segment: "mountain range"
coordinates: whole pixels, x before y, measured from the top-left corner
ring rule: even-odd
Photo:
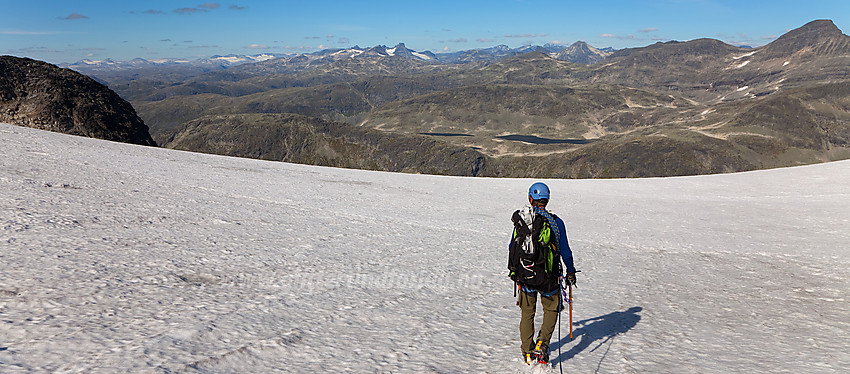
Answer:
[[[152,67],[189,66],[204,68],[212,67],[223,68],[250,63],[261,62],[274,59],[286,59],[295,62],[305,62],[319,60],[329,61],[342,58],[369,57],[403,56],[412,59],[437,61],[437,56],[429,51],[419,52],[406,48],[405,44],[401,43],[392,48],[382,45],[366,48],[356,46],[344,49],[327,49],[312,53],[294,54],[284,54],[266,53],[254,55],[216,55],[206,58],[195,59],[175,58],[149,59],[137,58],[127,61],[119,61],[111,59],[95,60],[84,59],[73,63],[63,63],[59,66],[86,73],[97,72],[129,70]]]
[[[231,55],[215,55],[210,57],[195,60],[176,58],[149,59],[137,58],[127,61],[119,61],[111,59],[97,60],[84,59],[74,63],[59,64],[59,66],[67,68],[84,73],[111,71],[129,70],[152,67],[182,66],[213,67],[223,68],[248,63],[264,61],[276,58],[284,57],[287,55],[277,54],[241,55],[229,54]]]
[[[305,67],[311,64],[333,62],[341,59],[398,56],[419,61],[430,61],[436,63],[456,64],[475,62],[493,62],[508,57],[535,51],[540,51],[560,60],[581,63],[589,63],[598,62],[613,51],[610,47],[603,50],[597,49],[582,41],[578,41],[569,46],[557,44],[547,44],[543,46],[535,46],[531,45],[514,48],[503,45],[487,48],[435,54],[430,51],[417,51],[407,48],[403,42],[393,47],[382,45],[366,48],[356,46],[343,49],[325,49],[317,52],[298,54],[286,54],[266,53],[254,55],[215,55],[207,58],[191,59],[172,58],[150,59],[137,58],[127,61],[119,61],[111,59],[99,60],[86,59],[72,63],[63,63],[58,65],[86,74],[139,69],[143,68],[192,67],[203,69],[223,69],[234,66],[277,59],[281,59],[294,64],[302,63]]]
[[[771,168],[850,158],[850,39],[829,20],[815,20],[759,48],[741,48],[712,39],[664,42],[616,51],[596,49],[580,41],[570,46],[530,46],[516,50],[503,46],[444,54],[410,51],[406,46],[337,49],[214,68],[186,65],[102,71],[90,74],[132,103],[147,125],[154,140],[167,147],[250,157],[382,170],[510,177],[635,177],[704,174]]]

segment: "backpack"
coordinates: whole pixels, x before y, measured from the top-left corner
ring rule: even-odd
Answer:
[[[508,267],[512,280],[528,287],[541,291],[550,291],[553,286],[557,287],[558,277],[561,273],[560,260],[560,254],[557,247],[560,236],[557,226],[553,227],[554,217],[543,210],[537,210],[530,207],[526,207],[513,213],[512,220],[514,227],[514,232],[509,248]]]

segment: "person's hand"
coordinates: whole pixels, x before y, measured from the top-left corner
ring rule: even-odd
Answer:
[[[567,285],[571,285],[572,286],[576,285],[576,273],[572,272],[567,272],[565,280],[566,280]]]

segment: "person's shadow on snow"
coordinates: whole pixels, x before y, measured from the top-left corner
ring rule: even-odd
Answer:
[[[580,339],[579,343],[574,346],[568,351],[562,353],[553,360],[551,364],[556,364],[569,360],[598,341],[597,345],[590,350],[594,351],[606,343],[611,342],[617,335],[625,333],[637,325],[641,317],[638,313],[642,311],[643,307],[633,307],[623,312],[614,312],[606,315],[575,322],[574,326],[581,326],[573,331],[574,338]],[[555,353],[561,347],[570,342],[569,334],[562,336],[560,340],[550,347],[550,352]],[[607,354],[607,348],[602,360]]]

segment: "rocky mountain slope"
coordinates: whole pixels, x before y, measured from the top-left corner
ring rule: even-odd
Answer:
[[[428,136],[448,147],[460,147],[486,157],[487,166],[478,175],[529,177],[623,177],[683,175],[751,170],[850,158],[850,108],[846,92],[850,79],[850,40],[830,20],[815,20],[760,48],[740,48],[711,39],[661,43],[613,52],[591,65],[555,59],[545,48],[531,48],[521,55],[504,48],[455,55],[456,63],[411,58],[403,55],[379,55],[319,62],[318,58],[276,59],[205,73],[184,81],[161,80],[146,87],[135,83],[115,88],[132,96],[132,101],[151,128],[152,137],[167,147],[185,124],[202,117],[255,113],[293,113],[347,124],[335,136],[347,136],[358,128],[369,128],[397,136]],[[475,53],[504,56],[500,59],[462,63],[464,58],[474,58]],[[571,48],[562,48],[558,51],[569,55]],[[454,170],[471,170],[467,164]]]
[[[789,33],[758,49],[737,48],[712,39],[665,43],[615,52],[597,65],[578,65],[559,61],[537,52],[498,62],[480,70],[502,77],[482,85],[454,88],[390,103],[369,113],[362,125],[394,131],[468,135],[444,137],[445,141],[479,147],[484,153],[498,158],[502,164],[518,164],[533,176],[601,177],[699,174],[759,169],[850,158],[850,110],[846,93],[850,75],[850,50],[847,39],[830,21],[815,21]],[[493,83],[509,83],[497,90]],[[547,167],[553,158],[561,161]],[[511,176],[516,166],[505,170]]]
[[[50,64],[34,60],[9,56],[0,56],[0,121],[13,124],[46,130],[103,139],[145,145],[156,145],[150,135],[147,127],[130,104],[108,88],[88,77],[68,69],[62,69]]]
[[[233,115],[209,116],[189,121],[178,129],[167,142],[169,148],[232,156],[317,165],[385,171],[434,174],[483,176],[497,174],[487,162],[487,157],[471,149],[452,145],[420,135],[393,134],[337,122],[330,122],[315,118],[292,114],[237,114]]]

